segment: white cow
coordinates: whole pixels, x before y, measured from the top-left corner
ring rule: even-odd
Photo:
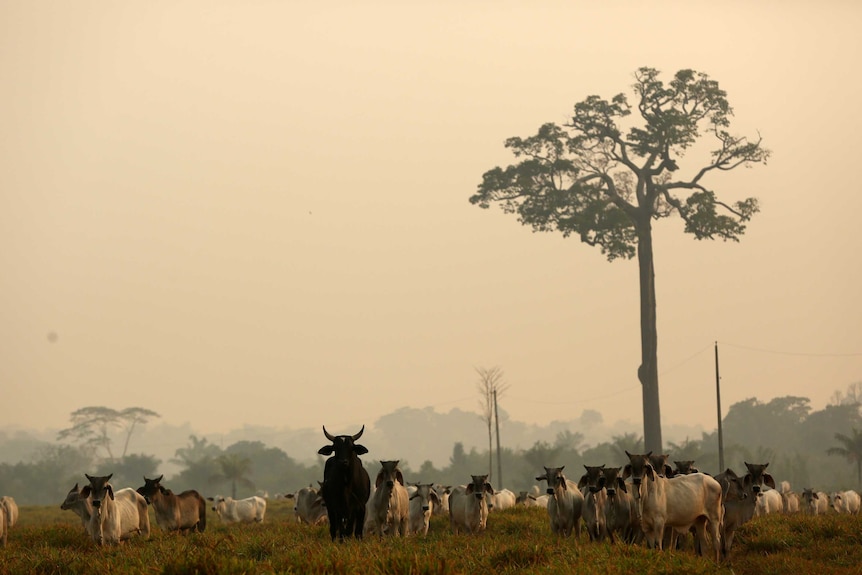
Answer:
[[[298,522],[309,525],[317,525],[327,523],[328,519],[327,511],[317,490],[310,486],[301,489],[294,494],[287,494],[285,498],[294,499],[294,513]]]
[[[81,496],[81,491],[76,483],[74,487],[68,492],[64,501],[60,506],[62,510],[71,510],[81,518],[82,524],[87,531],[92,513],[92,508],[89,499]]]
[[[580,522],[584,499],[576,484],[565,477],[563,473],[564,467],[552,468],[544,467],[545,471],[544,475],[536,477],[537,481],[546,481],[548,485],[547,490],[547,508],[551,532],[567,537],[573,534],[580,537]]]
[[[607,503],[607,492],[599,483],[604,466],[590,466],[584,465],[586,472],[579,480],[577,485],[584,497],[583,511],[582,515],[589,537],[591,541],[602,541],[607,534],[607,528],[605,512],[605,507]]]
[[[439,504],[440,499],[430,483],[426,484],[418,483],[408,488],[409,498],[409,527],[411,533],[427,535],[431,516],[435,507]]]
[[[856,492],[852,490],[846,490],[848,491],[837,492],[832,495],[832,506],[835,511],[842,514],[859,514],[860,510],[860,495]]]
[[[779,513],[783,510],[783,501],[780,492],[774,489],[766,489],[757,493],[756,498],[756,503],[755,516],[759,517],[770,514]]]
[[[211,497],[207,499],[213,502],[212,510],[216,512],[222,522],[229,523],[262,523],[266,512],[266,500],[258,496],[254,496],[239,500],[236,500],[231,497],[216,496],[215,498]]]
[[[5,507],[5,520],[8,528],[14,527],[17,522],[19,510],[14,498],[10,496],[2,496],[0,499],[0,506]]]
[[[437,494],[440,502],[439,505],[435,505],[433,509],[433,515],[449,515],[449,497],[453,486],[447,485],[436,484],[433,489]]]
[[[641,526],[649,546],[663,548],[663,535],[665,527],[672,527],[671,548],[675,547],[676,535],[688,533],[691,527],[695,526],[699,552],[706,548],[706,530],[708,525],[712,538],[715,562],[720,561],[720,531],[723,515],[721,485],[710,476],[700,473],[667,478],[659,476],[649,462],[649,454],[631,454],[627,452],[630,462],[624,469],[624,478],[631,476],[633,480],[633,496],[640,512]]]
[[[817,515],[824,514],[828,511],[829,505],[828,496],[825,492],[819,491],[815,492],[812,488],[804,488],[802,495],[802,499],[806,514],[807,513]]]
[[[118,543],[136,534],[148,538],[150,534],[150,524],[147,504],[145,498],[131,488],[125,488],[115,492],[109,481],[113,475],[94,477],[86,475],[90,483],[84,486],[79,495],[90,500],[91,515],[87,528],[90,535],[98,545]]]
[[[399,460],[392,461],[381,461],[381,467],[375,479],[375,489],[368,501],[364,529],[366,535],[372,533],[382,536],[385,534],[405,536],[409,534],[409,503],[402,472],[398,467]]]
[[[501,489],[494,494],[493,499],[493,511],[500,511],[514,507],[516,500],[516,495],[510,489]]]
[[[453,532],[457,534],[463,531],[471,534],[482,533],[487,527],[488,508],[484,493],[489,493],[493,495],[494,491],[491,485],[487,481],[487,475],[474,476],[470,485],[461,485],[452,489],[449,500],[450,510],[450,525]]]

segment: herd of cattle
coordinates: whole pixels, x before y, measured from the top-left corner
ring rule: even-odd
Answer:
[[[748,472],[741,476],[728,469],[715,476],[699,472],[690,461],[675,462],[676,469],[670,467],[667,455],[626,453],[630,462],[621,467],[585,466],[586,471],[577,483],[566,478],[563,467],[546,467],[536,480],[547,484],[543,495],[538,486],[517,495],[508,489],[494,490],[485,475],[474,475],[466,485],[452,486],[405,482],[397,461],[382,461],[373,485],[359,457],[369,451],[357,442],[365,427],[354,435],[332,435],[323,427],[328,443],[317,452],[328,457],[319,489],[309,486],[285,497],[294,498],[294,512],[299,522],[312,525],[328,523],[332,541],[349,537],[420,534],[427,535],[432,515],[447,516],[453,533],[480,533],[486,529],[489,513],[520,505],[546,508],[552,532],[563,536],[579,536],[584,528],[591,541],[642,543],[657,549],[677,548],[679,535],[694,534],[694,549],[701,554],[710,544],[716,561],[730,552],[736,530],[755,516],[779,512],[838,513],[859,514],[861,496],[852,490],[828,494],[807,488],[798,494],[784,481],[777,487],[765,464],[745,464]],[[114,490],[109,476],[86,476],[88,484],[71,488],[60,508],[77,513],[87,534],[98,544],[117,543],[135,536],[150,536],[148,505],[152,505],[157,524],[165,531],[205,531],[207,502],[195,489],[176,494],[161,484],[163,477],[145,480],[143,487]],[[267,500],[258,496],[238,500],[219,496],[211,499],[212,509],[224,523],[263,522]],[[0,544],[6,545],[8,530],[17,522],[18,508],[12,497],[0,497]]]

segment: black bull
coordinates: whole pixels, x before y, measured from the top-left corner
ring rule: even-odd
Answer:
[[[334,542],[336,535],[341,539],[352,536],[362,538],[367,502],[370,495],[370,479],[358,456],[369,452],[363,445],[355,443],[364,431],[364,425],[356,435],[345,435],[333,436],[323,427],[324,434],[332,443],[321,448],[318,453],[322,455],[334,455],[325,461],[324,481],[320,490],[326,507],[330,526],[330,534]]]

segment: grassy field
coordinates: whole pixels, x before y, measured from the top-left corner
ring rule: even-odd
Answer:
[[[739,531],[730,559],[719,565],[688,550],[661,553],[640,547],[590,543],[584,534],[580,540],[560,540],[550,534],[544,510],[520,508],[490,515],[487,533],[473,537],[451,535],[447,520],[434,517],[428,538],[372,539],[334,544],[329,539],[328,528],[303,526],[294,523],[291,502],[270,500],[263,525],[225,526],[210,512],[206,533],[183,536],[161,532],[150,513],[153,528],[150,540],[132,540],[120,546],[99,548],[87,537],[76,515],[55,507],[21,507],[19,523],[9,534],[8,546],[0,551],[0,574],[46,573],[67,574],[145,573],[186,574],[244,574],[267,573],[410,574],[569,573],[598,574],[642,573],[731,574],[857,574],[862,572],[862,516],[772,516],[752,521]]]

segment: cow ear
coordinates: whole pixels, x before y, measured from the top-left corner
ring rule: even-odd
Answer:
[[[669,465],[665,464],[664,467],[664,473],[667,478],[675,477],[676,473],[675,472]]]
[[[334,449],[334,445],[328,445],[323,447],[318,450],[318,454],[327,456],[332,454]]]
[[[645,475],[649,477],[651,479],[655,479],[655,472],[652,466],[648,464],[648,465],[645,466]]]
[[[403,486],[405,485],[403,475],[401,471],[400,470],[396,470],[396,480]]]
[[[86,485],[81,489],[80,494],[80,496],[84,498],[90,497],[89,496],[91,492],[91,487],[90,485]]]
[[[774,480],[772,476],[770,474],[764,473],[763,475],[764,483],[771,487],[772,489],[776,489],[776,485]]]
[[[383,481],[383,476],[382,471],[377,474],[375,481],[375,489],[379,489],[381,484]]]
[[[606,483],[606,477],[602,476],[598,478],[597,484],[598,490],[600,490],[605,487]],[[579,486],[579,490],[581,488],[580,484]]]
[[[632,468],[631,464],[624,465],[622,479],[624,480],[632,475]]]
[[[538,476],[535,478],[537,482],[538,481],[547,480],[547,476],[545,475],[541,476]]]
[[[579,480],[577,485],[579,489],[584,489],[582,488],[587,485],[588,477],[585,473]]]
[[[496,493],[490,483],[486,482],[485,484],[484,482],[484,491],[489,493],[493,495]]]
[[[114,500],[114,494],[112,486],[109,484],[107,484],[106,487],[108,494],[111,500]]]
[[[363,455],[368,453],[368,449],[364,446],[360,444],[354,444],[354,452],[358,455]]]
[[[440,503],[440,499],[435,491],[433,489],[429,491],[429,497],[434,503],[439,505]]]
[[[625,481],[621,478],[617,477],[617,483],[619,488],[623,490],[622,491],[627,493],[627,489]]]
[[[466,490],[466,494],[473,494],[474,490],[474,487],[472,483],[471,483],[467,485]]]
[[[751,474],[746,474],[743,478],[743,485],[747,488],[751,486],[752,482],[752,478]]]

